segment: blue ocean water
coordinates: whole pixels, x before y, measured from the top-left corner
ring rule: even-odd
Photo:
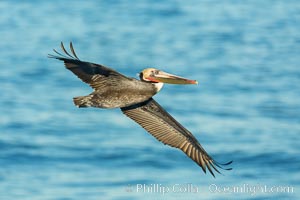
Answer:
[[[299,1],[246,0],[242,1],[233,0],[223,1],[209,0],[174,1],[170,0],[154,1],[124,1],[120,0],[102,1],[20,1],[0,1],[0,37],[1,65],[0,81],[1,85],[0,114],[0,200],[53,199],[57,200],[80,199],[189,199],[300,199],[300,141],[300,5]],[[196,136],[206,150],[219,162],[234,161],[232,171],[225,171],[215,178],[205,173],[180,151],[163,145],[116,109],[108,110],[91,108],[79,109],[73,105],[72,97],[89,94],[91,89],[63,67],[61,62],[46,57],[54,48],[58,49],[61,41],[67,43],[72,40],[79,57],[83,60],[104,64],[133,77],[145,67],[155,67],[174,74],[198,80],[199,85],[179,86],[165,85],[163,90],[154,97],[173,116]]]

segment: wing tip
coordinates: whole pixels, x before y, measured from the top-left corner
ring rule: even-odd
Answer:
[[[214,161],[214,164],[220,168],[224,170],[232,170],[232,168],[225,168],[225,166],[227,166],[233,163],[233,160],[230,161],[226,163],[221,163]]]
[[[65,47],[62,41],[61,40],[60,45],[61,49],[63,53],[61,53],[55,49],[53,49],[53,52],[57,55],[49,54],[48,54],[47,58],[52,58],[62,60],[70,59],[75,60],[81,61],[80,60],[77,55],[74,49],[73,44],[74,43],[70,42],[70,48],[69,46],[71,53],[68,52]]]
[[[218,168],[223,169],[221,170],[226,170],[228,171],[233,169],[232,167],[226,168],[224,167],[227,166],[233,163],[233,161],[230,161],[226,163],[219,163],[214,160],[210,160],[212,161],[205,161],[205,165],[200,165],[202,164],[197,163],[202,169],[205,174],[206,174],[207,170],[205,169],[209,169],[208,170],[213,177],[216,178],[214,171],[222,175],[224,175],[224,174],[220,172]]]

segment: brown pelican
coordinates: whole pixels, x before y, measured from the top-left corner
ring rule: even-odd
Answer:
[[[158,69],[150,68],[143,70],[140,74],[140,80],[127,77],[108,67],[98,64],[82,61],[78,58],[74,50],[72,43],[70,43],[70,54],[65,48],[62,42],[61,47],[63,53],[60,53],[54,49],[55,55],[49,54],[49,57],[61,60],[64,62],[66,68],[71,71],[83,81],[91,86],[94,90],[91,94],[84,96],[74,97],[74,104],[79,107],[119,108],[123,113],[136,122],[151,134],[158,140],[167,145],[180,149],[189,157],[201,167],[204,172],[208,169],[213,176],[215,176],[213,170],[219,173],[218,167],[227,170],[231,170],[231,168],[224,168],[223,165],[228,165],[233,161],[223,164],[221,164],[212,159],[192,134],[178,122],[152,98],[162,88],[163,83],[176,84],[197,84],[197,81],[184,78],[166,73]]]

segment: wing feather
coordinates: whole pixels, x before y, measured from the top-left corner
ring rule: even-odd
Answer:
[[[157,139],[163,143],[176,148],[180,149],[189,157],[200,166],[206,174],[206,168],[214,176],[213,168],[216,172],[220,173],[217,167],[223,168],[215,160],[210,157],[197,140],[191,133],[180,124],[159,105],[154,99],[150,98],[150,99],[144,102],[127,107],[121,108],[122,112],[130,118],[134,120]],[[226,165],[231,163],[231,162],[224,164]],[[230,170],[231,168],[226,169]]]
[[[54,49],[54,52],[58,55],[55,55],[49,54],[48,57],[58,59],[64,61],[65,67],[69,70],[73,72],[76,76],[96,90],[101,90],[106,87],[111,86],[117,85],[120,80],[124,79],[128,80],[129,78],[125,76],[110,68],[103,65],[87,62],[81,61],[76,54],[72,43],[70,43],[70,49],[71,53],[68,52],[64,46],[62,42],[61,44],[61,48],[63,52],[64,53],[61,53]]]

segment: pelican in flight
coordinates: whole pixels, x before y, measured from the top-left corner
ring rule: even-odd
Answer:
[[[193,135],[170,115],[167,111],[158,104],[152,97],[161,90],[163,83],[176,84],[197,84],[197,81],[184,78],[167,73],[157,69],[151,68],[145,69],[139,74],[140,80],[127,77],[108,67],[98,64],[82,61],[77,56],[74,50],[72,43],[70,43],[70,52],[67,51],[61,42],[62,54],[54,49],[55,55],[49,54],[49,58],[54,58],[63,61],[66,68],[71,71],[83,81],[91,86],[95,90],[90,94],[85,96],[73,97],[74,104],[78,107],[120,108],[123,113],[141,126],[158,140],[166,145],[180,149],[197,164],[198,164],[206,174],[206,169],[214,176],[214,171],[220,173],[219,168],[227,170],[231,170],[231,168],[223,167],[232,163],[232,161],[222,164],[215,161],[204,149]]]

